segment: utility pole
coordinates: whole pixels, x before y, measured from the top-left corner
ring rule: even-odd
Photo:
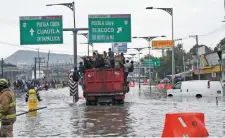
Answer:
[[[49,76],[49,68],[48,70],[49,64],[50,52],[49,50],[47,58],[47,80]]]
[[[198,35],[191,35],[188,37],[191,37],[195,39],[196,40],[196,44],[198,47]]]
[[[1,61],[2,65],[1,63],[2,67],[1,65],[2,71],[2,79],[4,76],[4,69],[3,71],[4,65],[4,61],[2,57],[2,63]]]
[[[36,84],[35,85],[36,81],[36,62],[37,58],[35,57],[34,61],[35,59],[34,69],[34,87]]]
[[[225,11],[225,0],[224,1],[224,13]],[[224,20],[221,22],[225,22],[225,17],[224,15]]]
[[[59,81],[59,61],[57,61],[57,81]]]
[[[196,55],[197,53],[197,65],[198,77],[199,81],[201,79],[200,76],[199,63],[199,56],[201,55],[198,55],[198,45],[199,47],[198,39],[198,35],[192,35],[188,36],[191,37],[195,39],[196,41],[197,48],[196,53],[197,51]]]
[[[40,58],[39,51],[39,47],[38,50],[38,60],[39,66],[38,64],[39,68],[39,77],[37,78],[40,78]]]
[[[182,62],[184,75],[184,81],[185,79],[185,73],[186,69],[185,64],[185,60],[184,56],[185,52],[183,51],[182,58]],[[183,39],[182,38],[179,38],[174,40],[175,41],[181,41],[181,43],[177,43],[181,45],[182,45],[182,51],[183,49],[184,50],[183,46],[183,42],[182,41]],[[182,70],[182,69],[181,68],[181,70]]]

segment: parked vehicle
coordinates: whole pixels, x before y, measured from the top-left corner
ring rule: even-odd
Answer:
[[[111,69],[104,68],[100,69],[89,69],[85,70],[85,75],[84,84],[83,95],[86,99],[86,104],[88,105],[92,104],[96,105],[98,103],[111,103],[115,104],[117,103],[124,104],[125,95],[128,91],[129,93],[129,88],[128,84],[124,82],[124,72],[122,68],[118,69]]]
[[[167,96],[193,96],[197,97],[208,96],[219,96],[217,97],[223,96],[223,90],[221,82],[217,81],[203,80],[193,80],[191,81],[187,81],[179,82],[174,85],[172,89],[167,90]]]

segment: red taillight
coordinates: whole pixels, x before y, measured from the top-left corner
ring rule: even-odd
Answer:
[[[210,88],[210,81],[208,81],[208,88]]]

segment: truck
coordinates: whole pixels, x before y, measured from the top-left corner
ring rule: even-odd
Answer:
[[[84,74],[84,78],[83,95],[85,97],[86,101],[86,105],[91,105],[104,104],[108,104],[108,105],[112,103],[113,105],[118,104],[124,104],[125,95],[129,92],[129,89],[128,82],[124,81],[124,72],[123,68],[97,68],[95,69],[86,69]]]

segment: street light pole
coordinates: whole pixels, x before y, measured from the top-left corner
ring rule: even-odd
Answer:
[[[89,57],[89,53],[90,49],[89,51],[90,46],[92,46],[92,53],[93,51],[93,43],[89,43],[89,42],[85,44],[88,44],[88,55]],[[86,37],[88,40],[88,33],[81,33],[77,35],[82,35]]]
[[[4,61],[3,57],[1,62],[2,74],[2,79],[4,76]]]
[[[141,70],[140,72],[140,51],[146,48],[151,48],[149,47],[145,47],[141,48],[126,48],[129,49],[134,49],[138,51],[139,57],[139,90],[141,88],[140,81],[140,76],[141,78],[140,74]]]
[[[45,6],[51,6],[60,5],[65,6],[72,10],[73,14],[74,28],[75,30],[76,28],[76,23],[75,8],[75,3],[74,2],[70,3],[65,3],[53,4],[49,4]],[[77,70],[77,31],[73,31],[73,36],[74,50],[73,49],[74,53],[74,71]]]
[[[38,69],[39,71],[38,78],[40,78],[40,61],[39,48],[37,49],[38,51]]]
[[[193,38],[196,40],[197,51],[196,56],[197,54],[197,67],[198,75],[198,79],[201,80],[199,66],[199,60],[200,56],[198,52],[198,45],[199,47],[198,39],[198,35],[191,35],[188,37]]]
[[[151,59],[150,52],[151,46],[150,48],[151,42],[152,40],[159,37],[167,37],[164,35],[160,36],[151,36],[137,37],[131,37],[134,38],[139,38],[144,39],[148,41],[149,53],[149,64]],[[150,91],[151,93],[151,69],[149,65],[149,79]]]
[[[173,12],[173,8],[158,8],[150,7],[146,7],[146,9],[159,9],[165,11],[171,15],[172,17],[172,42],[174,39],[174,23],[173,19],[174,21]],[[172,52],[172,85],[174,85],[174,81],[175,75],[174,77],[175,73],[175,66],[174,51],[174,43],[173,41]]]
[[[77,70],[77,30],[75,31],[73,31],[73,39],[74,49],[73,47],[74,55],[74,72],[78,71]],[[60,5],[65,6],[72,10],[73,14],[74,28],[75,30],[76,28],[76,23],[75,8],[75,3],[74,2],[70,3],[66,3],[52,4],[45,5],[48,6]],[[73,100],[74,104],[76,100],[75,97],[76,96],[73,96]]]

